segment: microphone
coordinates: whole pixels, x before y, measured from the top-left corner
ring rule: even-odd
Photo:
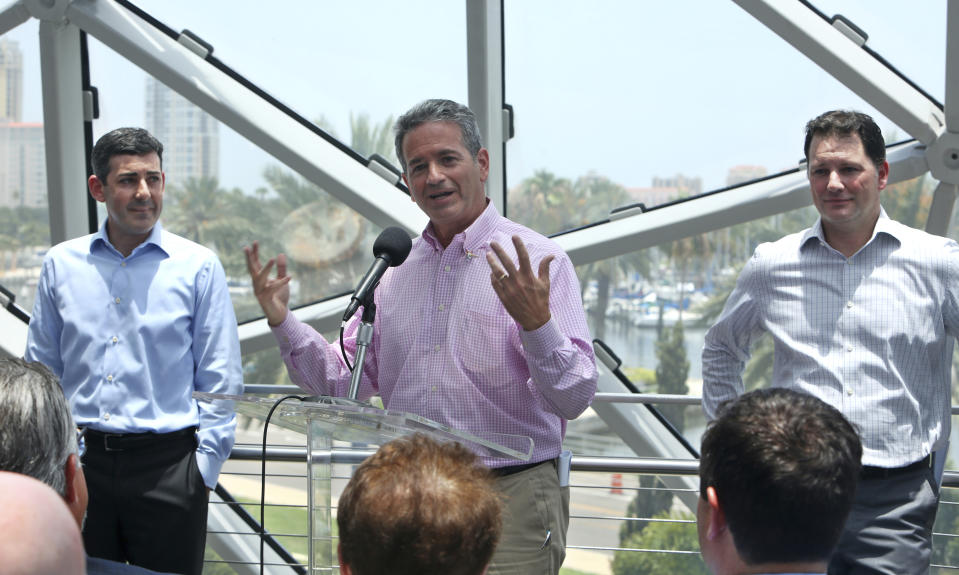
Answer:
[[[382,276],[388,267],[395,267],[403,263],[411,251],[412,241],[406,231],[398,227],[393,226],[385,228],[373,243],[373,253],[375,260],[366,274],[357,286],[350,302],[343,316],[343,321],[348,320],[357,310],[365,299],[377,286]]]

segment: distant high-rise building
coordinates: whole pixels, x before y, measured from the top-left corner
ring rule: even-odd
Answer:
[[[181,186],[190,178],[213,177],[218,179],[219,163],[219,124],[212,116],[149,75],[146,81],[146,116],[145,127],[164,145],[163,164],[167,186]]]
[[[47,201],[44,138],[42,123],[22,123],[23,81],[23,68],[22,53],[17,43],[0,37],[0,207],[46,207]]]
[[[24,123],[0,122],[0,207],[47,207],[47,188],[43,123]]]
[[[635,188],[627,188],[626,191],[632,202],[641,203],[647,208],[651,208],[680,198],[680,190],[675,187],[637,187]]]
[[[688,197],[698,195],[702,193],[702,179],[699,177],[692,178],[679,174],[675,175],[677,176],[664,178],[656,177],[652,178],[652,188],[674,188],[678,190],[681,197]]]
[[[17,42],[0,38],[0,122],[18,122],[22,121],[23,70],[22,55]]]
[[[767,172],[766,168],[762,166],[752,165],[740,165],[729,168],[726,181],[726,186],[731,186],[755,180],[766,176]]]

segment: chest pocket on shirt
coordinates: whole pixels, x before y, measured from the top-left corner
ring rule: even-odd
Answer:
[[[508,384],[509,364],[518,358],[516,343],[518,339],[514,320],[505,314],[490,315],[475,311],[467,311],[462,317],[457,329],[459,344],[454,362],[458,363],[462,370],[477,387],[494,387]]]

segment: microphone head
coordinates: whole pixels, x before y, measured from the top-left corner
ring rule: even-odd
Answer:
[[[389,262],[390,267],[398,266],[404,262],[411,250],[412,244],[412,240],[406,231],[398,227],[392,226],[384,229],[374,242],[373,247],[373,255],[377,258],[383,258]]]

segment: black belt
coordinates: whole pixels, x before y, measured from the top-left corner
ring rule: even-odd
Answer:
[[[496,477],[504,477],[530,469],[545,463],[553,462],[553,459],[537,462],[511,466],[507,466],[491,469],[492,474]]]
[[[141,449],[154,447],[185,438],[195,438],[197,427],[189,427],[177,431],[166,433],[145,432],[141,433],[120,434],[103,432],[89,428],[84,429],[84,439],[87,449],[100,449],[106,451],[120,451]]]
[[[931,467],[932,455],[930,454],[920,460],[908,465],[896,468],[888,468],[869,466],[863,466],[860,475],[861,479],[884,479],[925,468]]]

